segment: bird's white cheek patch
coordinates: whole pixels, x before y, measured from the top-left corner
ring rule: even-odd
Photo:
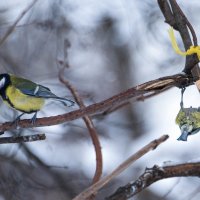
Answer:
[[[3,88],[5,84],[5,78],[3,77],[0,81],[0,88]]]

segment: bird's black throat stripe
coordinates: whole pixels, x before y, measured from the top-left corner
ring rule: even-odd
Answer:
[[[9,99],[6,94],[6,90],[7,88],[11,83],[10,78],[7,74],[3,74],[4,79],[5,77],[5,82],[4,86],[0,89],[0,94],[3,100],[7,102],[13,107],[14,107],[10,100]]]

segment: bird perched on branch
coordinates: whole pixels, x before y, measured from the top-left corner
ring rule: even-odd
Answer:
[[[44,86],[38,84],[31,81],[11,74],[5,74],[7,73],[3,74],[0,74],[0,95],[4,103],[5,103],[15,109],[22,112],[22,114],[18,116],[15,120],[15,123],[19,121],[21,116],[26,113],[31,114],[29,113],[34,113],[34,115],[31,121],[34,125],[35,119],[36,121],[37,112],[42,109],[43,105],[44,107],[45,100],[50,99],[57,100],[61,102],[66,106],[70,106],[74,105],[74,101],[65,98],[59,97],[52,93],[50,89]]]
[[[179,126],[181,131],[181,135],[178,139],[178,140],[187,141],[188,134],[189,135],[196,134],[199,130],[200,132],[200,108],[195,108],[189,107],[191,108],[181,108],[176,118],[176,122]]]

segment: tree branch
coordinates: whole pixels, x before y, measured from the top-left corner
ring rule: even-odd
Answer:
[[[153,92],[158,91],[173,87],[177,87],[186,86],[193,84],[193,80],[187,75],[179,74],[175,74],[177,75],[168,76],[160,78],[150,81],[129,89],[123,92],[113,96],[110,98],[105,100],[74,111],[61,115],[41,118],[38,118],[35,123],[34,126],[35,127],[47,126],[54,125],[74,120],[82,117],[86,115],[93,115],[104,111],[111,107],[116,106],[129,101],[131,98],[141,96],[141,95],[155,93]],[[0,125],[0,132],[5,132],[3,131],[11,130],[16,128],[14,123],[12,122],[5,122],[4,124]],[[25,120],[21,120],[18,124],[21,128],[32,128],[33,126],[28,119],[23,119]]]
[[[185,49],[186,50],[187,50],[193,45],[190,36],[188,29],[188,27],[191,32],[193,37],[193,41],[195,46],[197,45],[197,38],[194,29],[189,21],[177,3],[176,0],[169,0],[169,2],[166,0],[158,0],[158,4],[165,18],[165,22],[167,23],[179,32],[181,36]],[[196,54],[192,54],[194,55],[187,56],[186,59],[185,66],[183,70],[185,73],[190,74],[197,80],[199,80],[200,78],[200,70],[198,64],[199,60]],[[200,92],[200,80],[197,84],[197,86]]]
[[[4,137],[0,137],[0,144],[16,143],[29,142],[31,142],[41,140],[45,140],[46,138],[45,134],[33,134],[35,135],[20,136]]]
[[[102,174],[103,168],[103,160],[101,148],[100,141],[98,137],[98,134],[96,130],[92,120],[90,116],[87,115],[82,118],[89,132],[91,139],[93,143],[96,155],[96,168],[92,183],[93,183],[97,182],[100,178]],[[62,63],[59,64],[63,65],[62,69],[59,71],[59,75],[58,76],[61,83],[62,83],[69,89],[73,96],[76,102],[79,106],[81,108],[86,108],[82,99],[75,88],[71,85],[69,81],[64,78],[63,76],[65,69],[70,67],[69,63],[68,62],[68,50],[70,46],[70,42],[66,39],[64,41],[64,59]],[[93,198],[92,196],[91,199]]]
[[[98,136],[98,134],[95,128],[91,118],[87,115],[86,115],[82,117],[84,118],[83,119],[89,132],[91,138],[95,149],[96,157],[96,169],[95,174],[93,178],[93,183],[97,182],[100,178],[102,174],[103,168],[103,163],[101,147],[100,142]],[[59,73],[59,79],[71,92],[74,97],[76,102],[79,106],[80,108],[84,109],[85,107],[84,103],[83,102],[75,88],[65,79],[64,79],[62,75],[64,72],[65,66]]]
[[[83,108],[61,115],[41,118],[37,118],[36,123],[35,121],[34,127],[39,127],[46,126],[55,125],[81,118],[86,115],[92,115],[100,113],[110,108],[115,107],[124,103],[129,102],[130,99],[146,94],[150,94],[168,89],[174,87],[178,87],[187,86],[193,84],[193,79],[188,75],[180,74],[176,74],[171,76],[167,76],[150,81],[129,89],[111,97],[98,103],[93,104]],[[0,132],[2,132],[15,129],[16,127],[14,123],[12,122],[6,122],[0,125]],[[19,120],[18,126],[22,128],[33,128],[33,126],[29,119]],[[144,98],[145,100],[145,95]]]
[[[85,200],[92,195],[95,194],[103,187],[107,184],[114,178],[120,174],[125,170],[133,163],[147,153],[152,150],[156,149],[159,145],[167,140],[169,136],[168,135],[164,135],[159,138],[152,141],[139,150],[134,154],[131,156],[120,165],[112,172],[108,175],[104,177],[96,183],[94,184],[74,198],[72,199],[75,200]]]
[[[116,192],[106,199],[107,200],[126,200],[130,198],[145,189],[145,188],[158,181],[166,178],[179,177],[183,177],[194,176],[199,177],[200,175],[200,162],[190,162],[192,163],[172,164],[164,166],[159,166],[155,165],[154,167],[150,168],[146,168],[145,172],[135,181],[124,186],[119,188]]]

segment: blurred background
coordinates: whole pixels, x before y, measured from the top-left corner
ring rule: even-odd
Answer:
[[[119,0],[112,1],[104,0],[100,1],[82,0],[38,0],[19,23],[13,32],[0,48],[0,73],[10,73],[25,77],[50,88],[56,95],[73,98],[68,89],[58,80],[58,74],[63,64],[69,63],[69,67],[65,71],[64,77],[76,88],[86,105],[101,101],[127,89],[147,81],[181,72],[184,66],[185,58],[178,55],[172,49],[168,34],[169,26],[165,23],[156,1],[145,0],[141,1]],[[83,121],[79,119],[71,122],[49,127],[24,129],[20,129],[10,132],[6,132],[4,136],[19,135],[26,135],[36,133],[46,133],[47,140],[23,144],[3,144],[0,148],[0,200],[9,199],[32,200],[36,199],[61,200],[71,199],[91,184],[95,169],[96,162],[94,149],[87,129]],[[139,160],[99,192],[96,199],[103,199],[111,194],[119,187],[137,178],[147,167],[151,167],[155,164],[161,165],[165,162],[186,162],[200,157],[199,146],[200,134],[189,137],[187,142],[176,141],[181,132],[175,122],[175,118],[180,108],[180,90],[175,88],[147,100],[138,102],[134,102],[106,116],[100,115],[92,119],[100,139],[103,156],[103,176],[108,174],[129,156],[152,140],[164,134],[169,134],[169,140]],[[172,178],[154,184],[131,199],[171,199],[182,200],[191,199],[196,200],[200,198],[199,178]],[[22,12],[32,1],[26,0],[22,1],[2,0],[0,4],[0,39],[7,31]],[[179,0],[179,4],[192,24],[198,37],[200,31],[199,16],[200,4],[199,0],[187,1]],[[38,113],[38,117],[51,116],[65,113],[77,109],[78,105],[67,109],[62,105],[53,103],[46,106],[42,111]],[[199,94],[195,86],[191,86],[185,91],[184,102],[185,107],[199,107]],[[1,101],[0,114],[1,123],[12,120],[19,114],[6,106]],[[179,46],[183,48],[179,35],[176,34]],[[29,114],[23,118],[32,118]],[[67,47],[67,40],[70,44],[70,48]]]

